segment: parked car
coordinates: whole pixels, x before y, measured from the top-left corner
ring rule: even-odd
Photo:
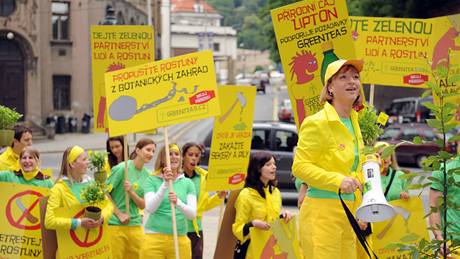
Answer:
[[[257,90],[258,91],[262,91],[265,95],[266,90],[266,86],[270,83],[268,73],[263,71],[256,71],[251,81],[251,85],[256,86]]]
[[[396,148],[396,156],[399,164],[415,164],[419,167],[422,167],[422,163],[428,156],[437,154],[440,149],[440,147],[433,142],[439,138],[434,132],[433,129],[426,124],[418,123],[408,123],[406,124],[394,124],[387,127],[379,140],[385,141],[391,144],[397,144],[403,141],[412,141],[417,136],[419,136],[428,143],[418,144],[412,144],[408,143],[402,144]],[[456,147],[451,143],[447,143],[446,150],[449,152],[456,152]]]
[[[293,122],[294,120],[292,107],[290,99],[285,99],[281,102],[278,113],[278,118],[280,121],[287,122]]]
[[[388,109],[386,109],[386,112],[390,117],[393,122],[405,123],[416,122],[420,122],[422,123],[426,121],[426,119],[433,117],[433,114],[431,114],[429,109],[422,105],[425,102],[433,102],[433,98],[434,97],[430,96],[425,98],[415,97],[411,97],[394,99]]]
[[[294,124],[281,122],[254,122],[251,149],[251,153],[264,150],[272,152],[277,159],[277,171],[278,187],[282,193],[283,199],[292,201],[297,199],[297,194],[292,176],[291,170],[293,159],[293,148],[297,145],[298,135],[296,126]],[[201,160],[200,165],[208,166],[209,156],[212,137],[212,130],[204,140],[205,152]]]

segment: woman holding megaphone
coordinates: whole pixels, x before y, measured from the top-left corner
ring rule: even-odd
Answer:
[[[292,168],[294,176],[308,184],[309,188],[300,210],[300,229],[301,245],[305,258],[313,259],[318,258],[356,258],[356,238],[340,200],[338,193],[340,189],[342,199],[349,208],[358,207],[355,203],[355,191],[362,188],[361,183],[355,177],[362,161],[360,151],[364,146],[358,122],[358,115],[354,108],[362,104],[361,86],[359,73],[362,69],[364,63],[359,60],[338,60],[329,64],[326,71],[324,80],[325,84],[321,93],[320,100],[324,107],[317,113],[304,119],[300,131],[299,140]]]

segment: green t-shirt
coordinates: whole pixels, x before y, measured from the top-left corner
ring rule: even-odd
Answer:
[[[389,190],[386,196],[387,201],[397,200],[400,199],[400,193],[403,192],[407,192],[407,181],[399,178],[400,176],[404,175],[404,172],[400,171],[394,171],[394,169],[390,167],[389,166],[388,172],[386,176],[382,175],[381,176],[381,187],[383,192],[385,192],[390,181],[391,176],[394,172],[396,174],[395,175]]]
[[[63,179],[63,181],[69,188],[74,196],[81,204],[85,204],[86,202],[82,199],[81,195],[82,191],[85,187],[95,181],[91,180],[79,183],[77,182],[73,182],[73,184],[67,179]]]
[[[460,210],[448,209],[447,212],[447,221],[448,223],[447,228],[447,232],[450,234],[455,233],[459,234],[453,238],[458,240],[460,237],[460,220]],[[460,206],[460,186],[453,184],[449,184],[447,191],[447,197],[450,202],[455,204],[456,207]],[[434,171],[432,176],[440,180],[440,182],[432,181],[431,188],[438,191],[443,192],[443,183],[444,177],[442,169],[439,171]],[[449,162],[446,166],[446,172],[452,169],[456,168],[460,168],[460,157],[456,157],[455,159]],[[452,174],[456,184],[460,183],[460,174]],[[444,227],[443,217],[441,217],[442,222],[441,222]]]
[[[190,178],[186,176],[186,178],[190,179],[193,182],[197,196],[197,203],[198,203],[201,185],[201,175],[197,174],[199,173],[194,172],[194,176],[191,178]],[[195,230],[193,224],[193,220],[187,220],[187,224],[188,232],[195,232]],[[200,218],[196,218],[197,223],[199,230],[202,230],[202,223]]]
[[[0,182],[6,182],[17,183],[21,184],[34,186],[47,188],[51,188],[53,185],[53,183],[51,179],[41,179],[33,178],[27,181],[22,175],[20,176],[16,175],[14,172],[10,171],[0,171]]]
[[[149,215],[144,227],[146,229],[155,232],[165,234],[173,234],[171,208],[168,194],[169,192],[169,187],[167,187],[162,202],[155,212]],[[187,195],[196,195],[195,186],[191,180],[182,176],[173,181],[173,187],[178,199],[187,204]],[[152,192],[157,192],[163,183],[163,179],[158,176],[149,176],[146,181],[145,188],[145,193]],[[187,220],[180,210],[176,208],[176,222],[178,235],[185,235],[188,231],[187,224]]]
[[[350,133],[353,137],[355,145],[354,151],[355,155],[354,163],[353,164],[351,169],[350,167],[350,172],[354,172],[357,168],[359,163],[359,155],[358,144],[355,135],[354,129],[350,118],[340,118],[342,122],[346,127]],[[339,197],[337,193],[320,189],[310,186],[307,192],[307,196],[309,197],[316,198],[320,198],[339,199]],[[345,200],[354,201],[355,199],[354,193],[342,193],[341,195],[343,200]]]
[[[125,162],[123,162],[112,168],[111,173],[107,181],[107,185],[109,189],[111,197],[115,204],[121,211],[125,212],[126,208],[124,182],[124,174]],[[145,182],[149,175],[149,171],[144,167],[139,170],[135,167],[132,160],[128,160],[128,179],[130,182],[133,189],[138,196],[142,198],[144,197],[144,186]],[[129,210],[130,220],[128,224],[121,224],[121,223],[114,213],[109,221],[109,225],[126,226],[138,226],[142,225],[142,218],[140,214],[139,215],[139,210],[134,201],[130,198],[129,206]]]

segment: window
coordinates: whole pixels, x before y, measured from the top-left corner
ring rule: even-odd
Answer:
[[[298,137],[294,132],[287,131],[281,130],[279,130],[275,132],[275,140],[276,144],[275,146],[275,150],[280,151],[289,151],[287,152],[293,151],[293,148],[297,145]]]
[[[16,7],[16,1],[14,0],[1,0],[0,3],[0,17],[6,17],[13,13],[15,11]]]
[[[268,149],[270,145],[268,140],[270,135],[270,131],[268,130],[258,129],[254,129],[253,132],[252,142],[251,145],[251,149]]]
[[[213,51],[220,51],[220,44],[218,43],[213,43]]]
[[[67,2],[53,2],[51,7],[52,9],[52,36],[53,40],[69,40],[69,3]]]
[[[70,89],[71,77],[68,75],[54,75],[53,78],[53,106],[55,110],[70,110]]]

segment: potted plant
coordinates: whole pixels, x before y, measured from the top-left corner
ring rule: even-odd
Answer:
[[[365,146],[364,153],[367,154],[375,153],[373,146],[375,142],[378,138],[383,132],[382,126],[379,126],[378,117],[375,110],[372,106],[368,106],[359,112],[358,120],[363,140]]]
[[[85,208],[84,217],[85,217],[93,219],[97,221],[101,218],[101,210],[100,206],[104,203],[105,199],[105,194],[103,185],[97,182],[93,182],[88,185],[82,189],[81,198],[89,205]]]
[[[98,151],[89,151],[90,169],[94,171],[94,180],[104,186],[107,178],[107,173],[105,170],[106,157],[107,153],[106,152]]]
[[[2,105],[0,105],[0,146],[7,146],[11,145],[12,142],[14,137],[14,132],[12,129],[16,122],[23,116],[14,110]]]

